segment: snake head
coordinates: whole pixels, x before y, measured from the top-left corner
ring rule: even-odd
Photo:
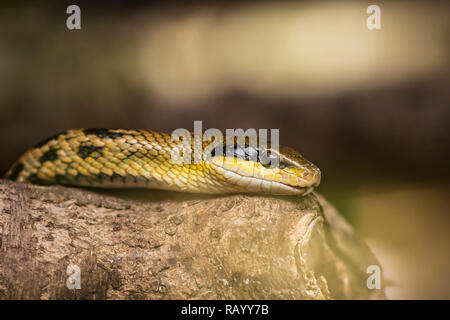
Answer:
[[[307,194],[320,184],[321,180],[321,172],[319,168],[295,150],[289,147],[281,146],[279,152],[280,163],[279,168],[279,173],[282,177],[282,183],[284,183],[286,187],[294,188],[294,193]]]
[[[223,156],[213,156],[212,161],[217,171],[225,178],[228,183],[233,185],[237,192],[254,192],[281,195],[304,195],[310,193],[314,188],[320,184],[321,178],[321,174],[320,169],[292,148],[281,146],[278,151],[271,149],[259,149],[246,146],[240,147],[235,146],[233,150],[226,150]],[[270,159],[269,164],[266,158]]]

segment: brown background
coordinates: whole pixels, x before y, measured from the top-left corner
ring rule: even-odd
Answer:
[[[280,143],[294,147],[323,169],[323,182],[319,189],[368,240],[385,267],[386,276],[394,283],[387,292],[391,298],[450,298],[449,283],[450,252],[449,225],[450,155],[449,45],[448,4],[444,2],[379,2],[382,14],[382,30],[371,31],[366,28],[367,2],[267,2],[231,4],[202,2],[161,4],[156,2],[111,3],[94,5],[86,1],[78,1],[82,14],[82,30],[70,32],[65,25],[67,3],[7,2],[1,6],[0,81],[0,172],[4,173],[22,152],[47,136],[69,128],[88,127],[144,128],[169,132],[178,127],[193,129],[193,120],[202,120],[204,128],[280,128]]]

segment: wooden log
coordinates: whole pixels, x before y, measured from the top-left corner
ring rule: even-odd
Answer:
[[[324,199],[317,194],[300,197],[274,197],[250,195],[210,196],[148,190],[111,191],[87,190],[58,186],[42,187],[0,180],[0,299],[7,299],[367,299],[385,298],[383,290],[368,290],[366,283],[370,275],[365,272],[369,265],[380,265],[368,246]]]

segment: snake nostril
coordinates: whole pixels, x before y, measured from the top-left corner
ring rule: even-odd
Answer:
[[[303,178],[307,178],[309,175],[309,171],[305,171],[303,174]]]

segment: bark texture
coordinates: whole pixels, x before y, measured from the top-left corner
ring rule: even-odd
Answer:
[[[241,195],[223,196],[205,196],[146,190],[112,191],[84,190],[57,186],[41,187],[0,180],[0,298],[5,299],[323,299],[384,298],[384,290],[368,290],[366,283],[368,276],[366,270],[369,265],[380,265],[366,244],[326,201],[315,193],[304,197],[272,197]],[[80,270],[80,289],[67,289],[68,265],[77,265]]]

